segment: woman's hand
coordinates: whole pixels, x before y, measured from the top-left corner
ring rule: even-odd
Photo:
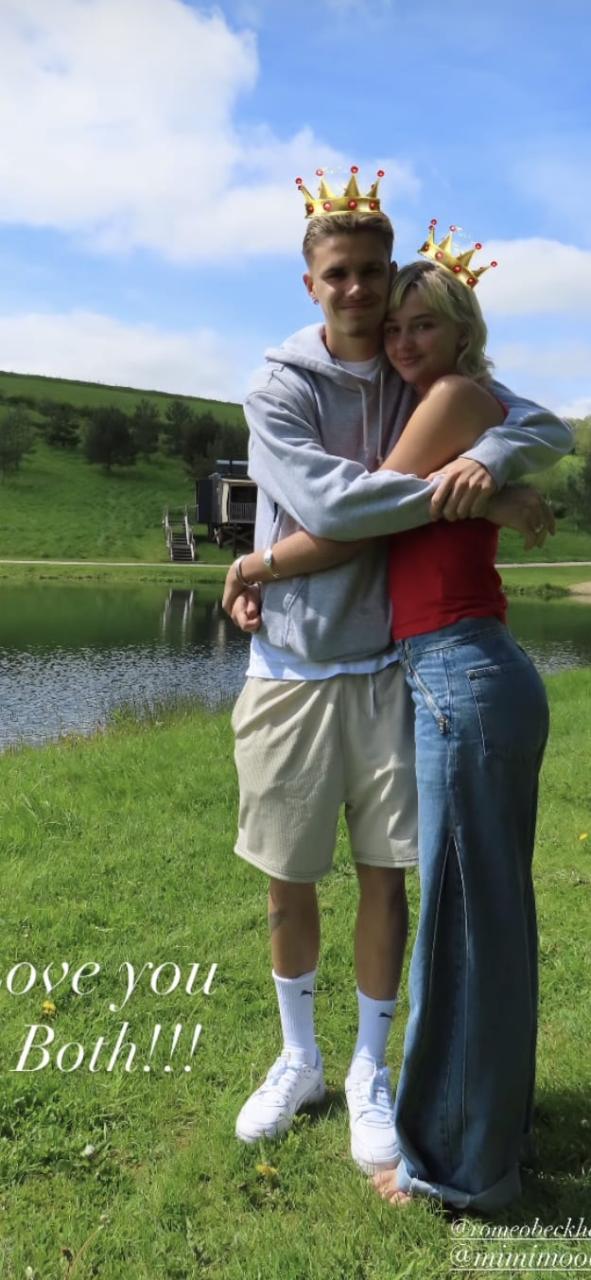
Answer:
[[[438,480],[438,486],[431,499],[431,513],[433,521],[442,518],[452,522],[457,520],[485,515],[489,501],[497,489],[494,479],[483,465],[472,459],[461,456],[428,474],[426,479],[430,481]]]
[[[492,497],[485,514],[487,518],[500,525],[512,528],[523,535],[525,550],[543,546],[548,534],[553,536],[555,532],[555,518],[551,507],[535,488],[524,485],[515,485],[506,487]]]

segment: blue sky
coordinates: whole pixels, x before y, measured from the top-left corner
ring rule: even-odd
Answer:
[[[431,218],[461,224],[501,265],[478,286],[499,378],[546,404],[576,417],[591,412],[591,124],[589,77],[591,14],[588,0],[498,0],[489,7],[461,0],[297,0],[224,0],[214,7],[190,0],[1,0],[0,19],[0,367],[237,399],[265,347],[317,318],[301,284],[302,201],[293,182],[300,173],[309,186],[318,165],[344,172],[355,162],[367,182],[383,166],[382,202],[397,228],[397,260],[413,259]]]

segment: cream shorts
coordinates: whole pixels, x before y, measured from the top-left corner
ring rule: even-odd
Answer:
[[[317,881],[331,869],[340,806],[344,804],[353,858],[361,864],[404,869],[417,864],[417,811],[413,706],[401,668],[397,663],[373,675],[343,675],[315,681],[288,681],[249,677],[236,702],[232,716],[240,794],[239,828],[235,852],[273,878],[301,883]]]

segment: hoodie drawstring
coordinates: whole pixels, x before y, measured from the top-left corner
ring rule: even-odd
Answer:
[[[358,383],[360,389],[362,402],[363,443],[366,462],[368,461],[369,450],[368,427],[367,400],[363,380]]]
[[[380,466],[384,459],[383,450],[383,436],[384,432],[383,415],[383,403],[384,381],[383,370],[380,369],[379,380],[378,423],[378,447],[376,457],[376,465]],[[363,443],[366,462],[369,462],[369,430],[368,409],[366,391],[364,382],[360,380],[358,384],[362,401],[362,411]]]
[[[375,674],[371,673],[369,675],[369,713],[370,719],[376,719],[377,717],[376,682]]]
[[[379,467],[384,460],[383,449],[383,388],[384,380],[383,369],[380,369],[379,382],[379,407],[378,411],[379,425],[378,442],[377,463]]]

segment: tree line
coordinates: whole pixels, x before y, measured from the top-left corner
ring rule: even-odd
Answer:
[[[591,416],[572,423],[575,435],[575,454],[582,456],[583,461],[582,466],[575,474],[569,473],[565,488],[565,512],[577,527],[587,531],[591,531]]]
[[[162,417],[159,404],[147,398],[138,401],[132,414],[128,414],[115,404],[98,407],[78,407],[66,402],[51,400],[38,401],[25,395],[4,396],[0,391],[0,474],[4,476],[19,469],[24,459],[34,451],[38,439],[42,438],[50,447],[79,451],[89,464],[101,466],[108,473],[115,466],[131,467],[140,459],[150,460],[159,452],[179,458],[192,479],[198,479],[212,470],[212,464],[217,456],[235,460],[246,457],[247,440],[245,428],[235,424],[222,423],[209,412],[198,413],[183,400],[173,399],[168,403]]]

